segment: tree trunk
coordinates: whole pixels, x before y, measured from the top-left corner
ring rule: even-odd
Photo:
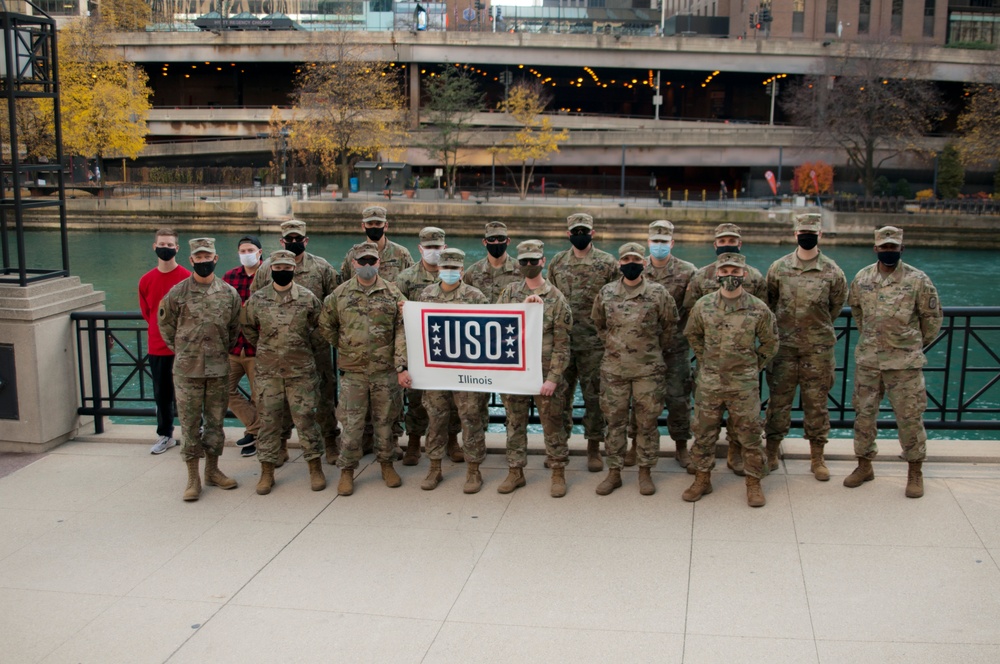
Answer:
[[[341,158],[341,163],[339,168],[341,177],[341,193],[342,199],[346,200],[349,196],[350,191],[349,184],[350,184],[349,179],[350,172],[347,158],[345,156]]]
[[[865,145],[864,185],[866,196],[870,197],[873,193],[875,175],[874,162],[874,145],[870,142]]]
[[[526,162],[522,160],[521,175],[521,181],[519,195],[520,200],[525,200],[527,196],[527,192],[528,184],[526,177]]]

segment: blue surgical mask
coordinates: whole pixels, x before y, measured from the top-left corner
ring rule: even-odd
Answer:
[[[650,255],[654,258],[659,259],[664,259],[670,254],[671,246],[665,243],[650,243],[649,246]]]
[[[458,282],[461,278],[461,271],[456,269],[440,269],[439,274],[441,281],[448,285],[452,285]]]

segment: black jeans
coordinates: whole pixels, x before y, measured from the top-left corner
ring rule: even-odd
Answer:
[[[174,356],[162,356],[148,355],[148,362],[152,376],[154,401],[156,405],[157,435],[162,436],[173,437],[174,426],[175,398],[173,379],[173,372]]]

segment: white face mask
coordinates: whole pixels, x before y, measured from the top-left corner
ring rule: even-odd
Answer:
[[[422,254],[423,260],[429,265],[438,265],[442,250],[440,249],[432,249],[422,248]]]
[[[258,264],[259,260],[258,253],[240,254],[239,256],[241,264],[246,267],[252,267]]]

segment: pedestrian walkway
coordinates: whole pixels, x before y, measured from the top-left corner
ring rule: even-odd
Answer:
[[[833,480],[819,483],[809,474],[806,443],[791,440],[781,469],[764,480],[768,504],[759,510],[746,507],[743,481],[719,466],[713,476],[714,493],[691,505],[679,498],[692,479],[668,457],[655,470],[656,496],[639,496],[635,468],[624,471],[625,486],[606,498],[593,492],[603,474],[587,473],[582,455],[570,458],[567,497],[551,499],[541,454],[529,457],[528,486],[508,496],[495,493],[506,471],[501,435],[491,434],[481,494],[463,496],[464,467],[445,460],[445,480],[435,492],[418,489],[428,466],[399,467],[404,487],[386,489],[368,455],[352,498],[335,495],[336,471],[324,465],[331,486],[323,492],[309,491],[307,468],[296,448],[269,497],[254,494],[259,465],[228,447],[220,466],[241,484],[231,492],[208,486],[196,504],[181,501],[186,475],[177,448],[151,457],[152,428],[115,426],[105,436],[82,436],[25,465],[0,457],[0,577],[0,662],[200,662],[579,662],[996,663],[1000,653],[1000,442],[932,442],[924,499],[904,498],[906,468],[894,440],[885,440],[874,481],[851,491],[840,483],[853,466],[849,441],[831,442]],[[541,449],[540,436],[531,436],[532,449]]]

